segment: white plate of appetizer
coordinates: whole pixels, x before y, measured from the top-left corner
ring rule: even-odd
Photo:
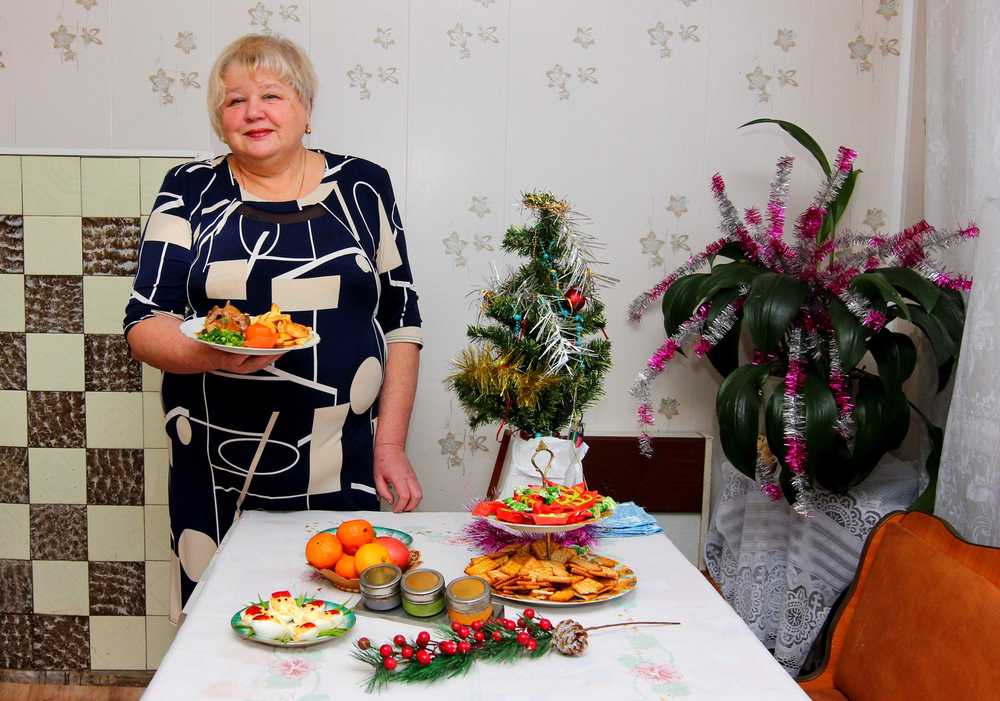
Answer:
[[[311,327],[294,322],[287,313],[282,313],[279,307],[273,304],[268,312],[254,316],[248,315],[232,304],[228,303],[222,307],[214,306],[205,317],[193,317],[182,322],[180,329],[185,336],[223,351],[248,355],[279,355],[289,351],[310,348],[320,343],[320,336]]]
[[[343,636],[355,625],[356,619],[353,610],[337,603],[303,596],[294,597],[287,591],[279,591],[271,594],[270,598],[252,603],[237,611],[231,618],[231,627],[242,638],[263,644],[280,647],[305,647],[319,644]]]

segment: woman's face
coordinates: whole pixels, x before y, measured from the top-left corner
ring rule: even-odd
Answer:
[[[221,114],[221,123],[224,140],[236,156],[252,160],[268,160],[278,157],[290,155],[298,150],[309,118],[309,111],[302,103],[294,89],[270,71],[260,70],[251,72],[240,66],[230,66],[223,75],[225,94]]]

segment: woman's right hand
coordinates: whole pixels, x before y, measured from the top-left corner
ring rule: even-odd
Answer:
[[[282,355],[249,355],[225,352],[212,349],[218,354],[216,370],[241,374],[251,374],[273,364]]]

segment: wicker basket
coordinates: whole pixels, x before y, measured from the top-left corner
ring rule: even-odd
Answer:
[[[360,592],[360,581],[358,578],[348,579],[341,576],[334,571],[330,569],[313,568],[336,587],[344,591],[353,592]],[[420,564],[420,553],[416,550],[409,550],[409,561],[402,569],[403,573]]]

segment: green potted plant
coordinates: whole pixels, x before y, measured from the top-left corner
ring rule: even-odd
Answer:
[[[650,357],[630,391],[637,398],[642,448],[649,453],[648,428],[654,421],[649,394],[652,382],[689,343],[696,356],[707,357],[724,378],[715,399],[722,447],[729,461],[774,500],[784,496],[801,515],[810,512],[812,489],[817,485],[840,494],[865,480],[885,453],[899,447],[909,431],[911,409],[923,417],[933,446],[926,466],[932,482],[913,507],[931,510],[942,434],[905,395],[902,385],[915,369],[918,350],[910,337],[889,327],[894,319],[908,319],[927,336],[938,372],[938,392],[947,385],[960,347],[965,315],[962,293],[971,287],[971,279],[947,272],[933,257],[942,250],[979,234],[975,225],[940,231],[923,221],[894,235],[860,235],[836,230],[861,172],[853,167],[856,152],[841,146],[832,166],[815,140],[794,123],[761,118],[747,124],[773,123],[781,127],[816,158],[826,177],[810,206],[795,220],[793,237],[785,238],[785,205],[793,158],[780,158],[765,210],[748,209],[741,216],[729,198],[721,175],[712,177],[712,190],[721,210],[723,235],[632,302],[628,314],[635,321],[661,296],[666,340]],[[780,387],[765,398],[762,388],[769,377],[780,378]],[[740,355],[741,336],[753,346],[751,356]],[[873,362],[862,362],[868,353]]]

